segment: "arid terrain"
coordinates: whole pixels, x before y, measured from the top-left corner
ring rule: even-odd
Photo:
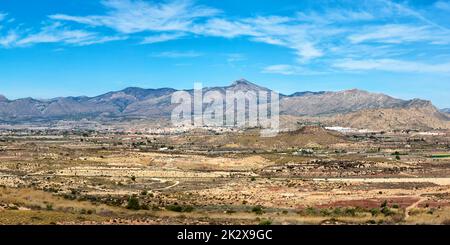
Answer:
[[[158,133],[141,130],[99,130],[32,128],[2,129],[0,139],[0,224],[395,224],[450,224],[450,132],[445,130],[423,131],[338,132],[319,126],[299,126],[297,130],[281,133],[273,138],[260,138],[257,129],[220,132],[204,129],[181,133]]]

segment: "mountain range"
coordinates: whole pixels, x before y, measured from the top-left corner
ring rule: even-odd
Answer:
[[[375,93],[355,89],[346,91],[332,92],[323,91],[319,92],[298,92],[288,95],[280,94],[280,114],[296,117],[314,117],[328,123],[361,128],[376,128],[388,125],[392,128],[412,127],[425,128],[449,128],[449,122],[448,109],[440,111],[429,101],[417,99],[405,100],[394,98],[384,94]],[[178,90],[171,88],[149,89],[131,87],[118,91],[110,92],[94,97],[81,96],[75,97],[61,97],[43,100],[28,98],[10,100],[0,95],[0,121],[7,123],[38,121],[71,120],[83,119],[83,118],[104,120],[153,119],[168,119],[174,106],[171,102],[171,95]],[[230,86],[220,87],[204,88],[204,92],[215,90],[223,93],[227,90],[239,90],[243,91],[258,90],[271,91],[270,89],[259,86],[244,79],[233,82]],[[193,89],[186,92],[193,93]]]

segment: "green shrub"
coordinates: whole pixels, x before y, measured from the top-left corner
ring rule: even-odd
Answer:
[[[328,209],[322,209],[321,208],[320,213],[322,216],[327,216],[331,215],[331,211]]]
[[[46,204],[46,210],[50,211],[53,210],[53,205],[51,204]]]
[[[394,214],[396,213],[392,211],[389,207],[386,206],[381,209],[381,214],[382,212],[385,216],[389,216]]]
[[[333,215],[339,216],[343,214],[343,212],[341,208],[337,207],[333,210]]]
[[[354,208],[347,208],[344,210],[344,214],[347,216],[356,216],[356,209]]]
[[[166,206],[166,209],[171,211],[178,212],[191,212],[195,209],[191,206],[186,206],[178,205],[174,204],[176,205],[170,205]]]
[[[378,216],[376,215],[380,214],[380,210],[377,208],[373,208],[369,210],[371,211],[370,212],[372,216]]]
[[[272,223],[272,221],[270,220],[263,220],[261,221],[260,221],[259,225],[271,225]]]
[[[134,196],[130,196],[128,200],[127,207],[127,209],[135,210],[139,210],[140,209],[139,200]]]
[[[308,207],[304,210],[307,216],[308,215],[315,215],[319,214],[318,210],[316,208],[312,207]]]
[[[262,207],[258,205],[258,206],[253,207],[251,211],[259,215],[263,213]]]

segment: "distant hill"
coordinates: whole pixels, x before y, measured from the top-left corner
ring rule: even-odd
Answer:
[[[274,137],[260,137],[260,132],[257,130],[248,130],[241,134],[228,134],[216,135],[182,136],[187,138],[180,142],[187,142],[192,143],[197,146],[212,146],[218,149],[248,148],[249,149],[285,149],[295,147],[304,147],[313,148],[327,146],[340,143],[347,143],[346,138],[339,133],[327,130],[318,126],[304,126],[299,129],[288,132],[281,132]]]
[[[444,113],[449,113],[450,115],[450,108],[446,108],[439,110]]]
[[[301,116],[302,115],[325,115],[345,113],[353,112],[366,109],[393,108],[403,108],[408,107],[410,101],[392,98],[392,97],[382,94],[372,93],[365,91],[355,89],[336,92],[311,93],[307,93],[300,96],[291,96],[282,99],[280,111],[284,114]]]
[[[355,89],[337,92],[297,92],[290,95],[280,95],[280,114],[297,117],[306,116],[314,116],[326,117],[329,123],[336,123],[340,125],[360,127],[386,127],[386,125],[399,126],[418,126],[428,128],[446,128],[449,122],[448,109],[440,111],[433,106],[431,102],[419,99],[409,100],[397,99],[384,94],[375,93]],[[149,89],[131,87],[118,91],[109,92],[95,97],[80,96],[76,97],[61,97],[45,100],[29,98],[10,100],[0,94],[0,121],[11,123],[35,121],[74,120],[86,118],[96,120],[104,120],[155,119],[168,119],[175,105],[171,104],[171,95],[178,90],[171,88]],[[244,79],[240,79],[225,87],[204,88],[204,92],[215,90],[223,93],[227,90],[257,91],[261,90],[270,92],[271,90],[250,82]],[[184,90],[192,94],[194,90]]]
[[[437,110],[430,102],[428,105],[413,106],[413,105],[400,108],[391,108],[364,110],[335,116],[330,118],[329,123],[341,126],[355,128],[362,128],[382,130],[403,129],[450,129],[450,122],[448,118]]]

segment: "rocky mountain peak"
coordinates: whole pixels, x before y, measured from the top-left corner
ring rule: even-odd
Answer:
[[[240,90],[244,91],[253,90],[257,91],[261,90],[265,91],[269,91],[269,89],[260,86],[248,81],[249,80],[243,79],[239,79],[231,84],[228,88],[235,90]]]
[[[434,107],[431,101],[430,101],[416,98],[408,101],[405,106],[408,107],[420,108],[421,107]]]
[[[233,82],[231,86],[244,85],[256,85],[243,78],[238,80],[237,80]]]
[[[365,95],[374,94],[376,93],[371,93],[367,91],[359,89],[353,88],[355,89],[351,89],[342,91],[341,92],[346,94],[361,95]]]
[[[7,102],[8,100],[5,96],[0,94],[0,102]]]

